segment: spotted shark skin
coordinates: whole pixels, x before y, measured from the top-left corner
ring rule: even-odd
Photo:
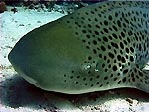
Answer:
[[[70,94],[78,94],[111,89],[116,88],[128,87],[132,88],[136,88],[149,93],[149,71],[145,70],[144,68],[149,61],[149,2],[128,2],[102,2],[82,8],[78,10],[73,13],[35,29],[24,36],[17,42],[15,46],[10,53],[8,57],[10,61],[15,69],[24,79],[33,84],[45,90],[58,92]]]

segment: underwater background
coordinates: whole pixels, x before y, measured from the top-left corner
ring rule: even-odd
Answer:
[[[88,112],[92,111],[105,112],[149,112],[149,94],[145,93],[145,92],[134,89],[123,88],[119,89],[115,89],[104,91],[94,92],[85,94],[75,95],[69,95],[58,93],[52,92],[48,92],[40,89],[32,85],[27,82],[17,74],[8,60],[8,55],[11,50],[19,39],[24,35],[32,30],[45,24],[52,21],[69,14],[80,8],[99,2],[105,2],[103,1],[81,1],[77,2],[59,1],[60,0],[50,2],[44,1],[31,1],[27,0],[22,2],[18,0],[19,1],[12,1],[7,0],[3,1],[0,1],[0,112],[49,112]]]

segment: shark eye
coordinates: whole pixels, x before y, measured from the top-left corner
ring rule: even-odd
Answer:
[[[89,63],[83,63],[82,65],[82,69],[86,71],[90,69],[91,69],[91,64]]]

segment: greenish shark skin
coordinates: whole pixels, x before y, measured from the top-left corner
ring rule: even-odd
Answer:
[[[24,79],[38,87],[39,87],[45,90],[58,92],[70,94],[78,94],[115,88],[127,87],[136,88],[144,91],[149,93],[149,71],[145,70],[144,68],[149,61],[149,2],[137,2],[102,2],[82,8],[71,14],[54,21],[35,29],[24,36],[20,39],[10,53],[8,57],[10,61],[15,69]]]

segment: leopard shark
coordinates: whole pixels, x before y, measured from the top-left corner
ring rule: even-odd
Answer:
[[[27,81],[32,84],[47,91],[51,91],[69,94],[79,94],[97,91],[107,90],[117,88],[136,88],[143,91],[149,93],[149,70],[144,69],[149,61],[149,2],[129,1],[104,1],[81,8],[70,14],[48,23],[40,27],[33,30],[22,37],[16,44],[9,54],[8,58],[16,71]]]

